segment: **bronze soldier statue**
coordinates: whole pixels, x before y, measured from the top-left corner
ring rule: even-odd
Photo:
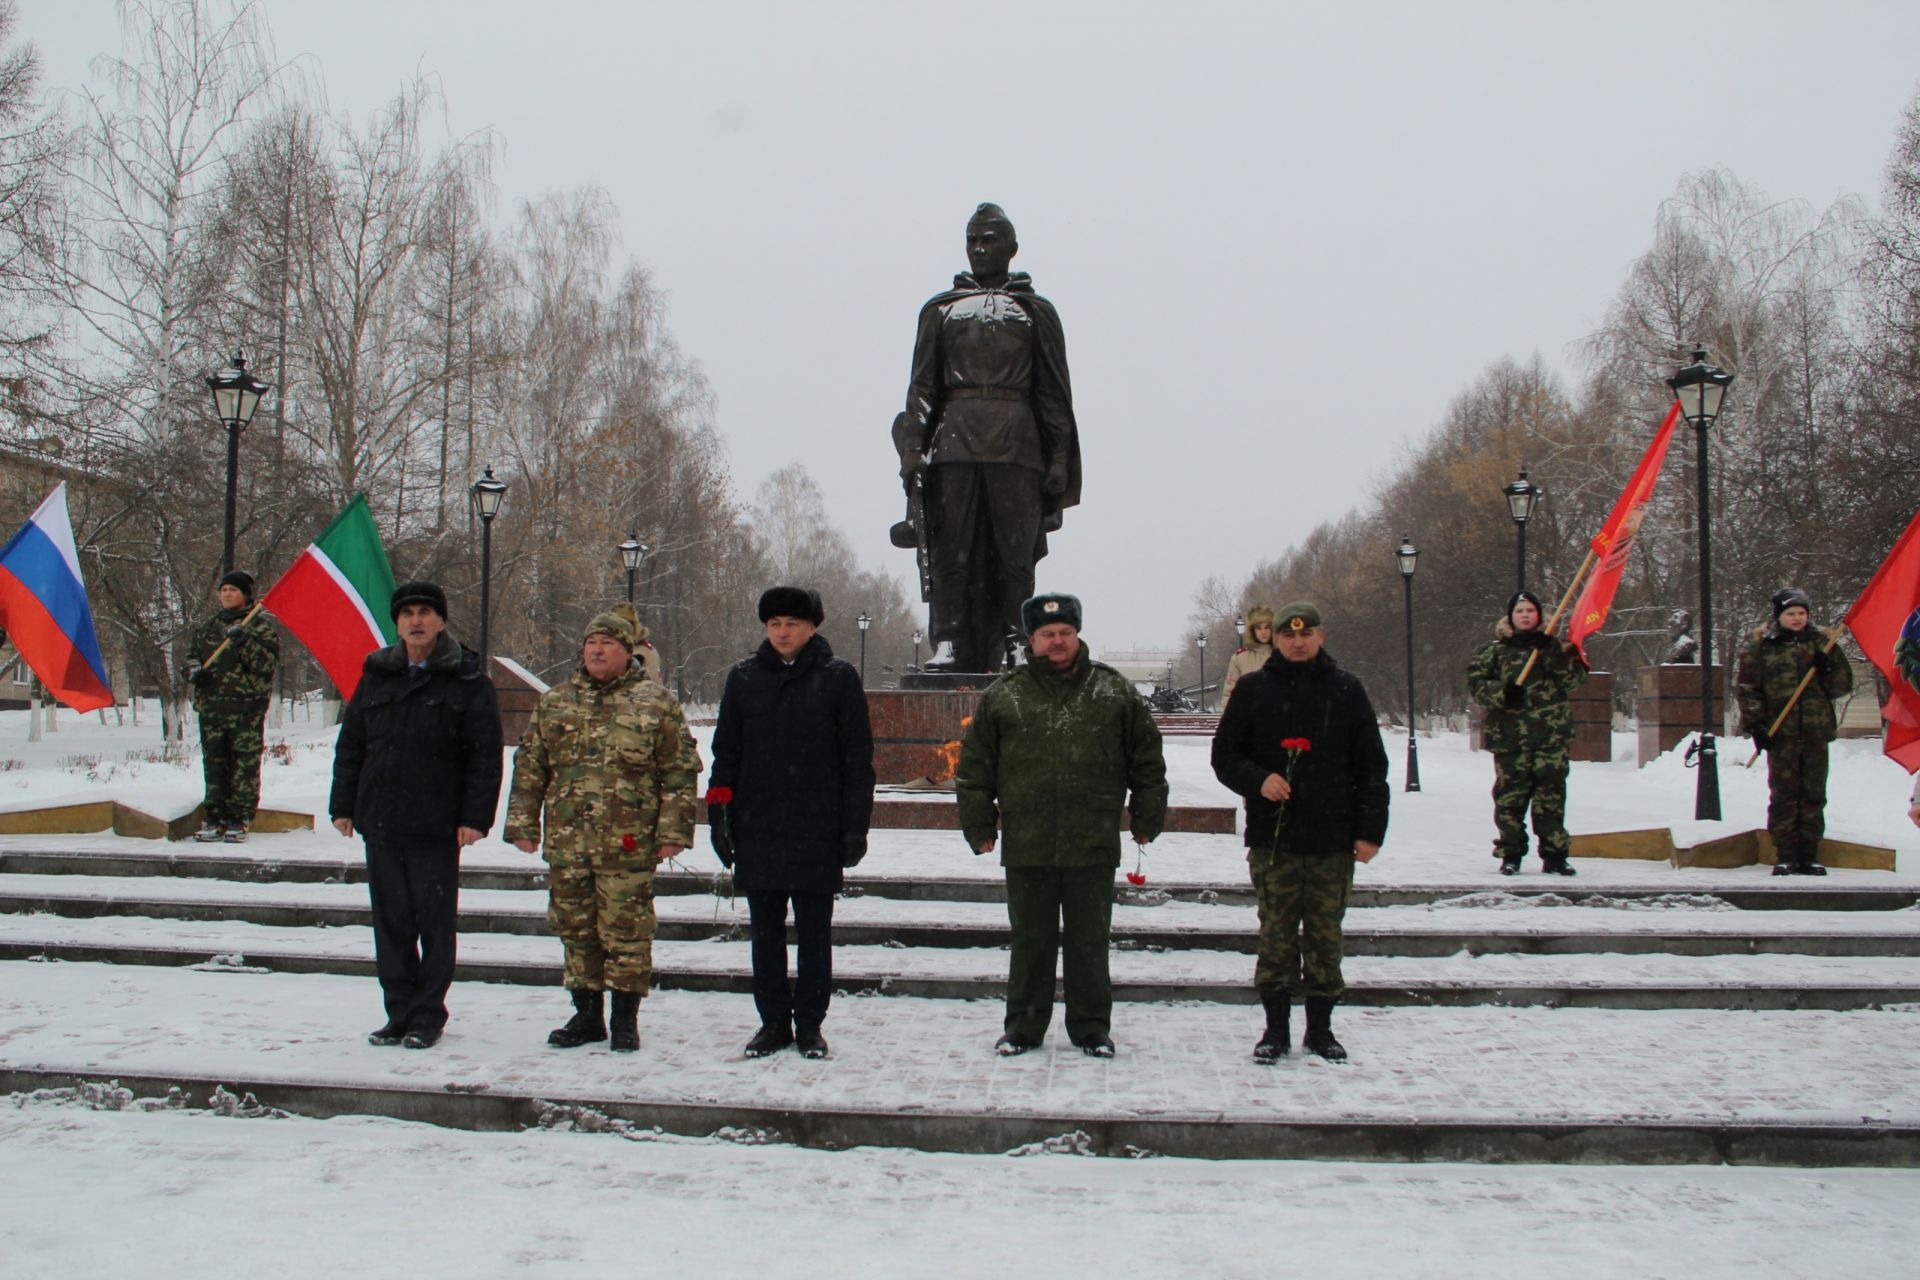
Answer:
[[[908,496],[909,517],[894,528],[896,545],[918,546],[923,598],[930,604],[931,671],[982,672],[998,670],[1006,661],[1008,635],[1023,635],[1019,606],[1034,593],[1034,564],[1047,552],[1046,535],[1061,526],[1063,510],[1080,502],[1081,464],[1061,323],[1052,304],[1035,293],[1029,275],[1008,270],[1018,248],[1013,226],[998,205],[982,203],[966,225],[966,247],[971,269],[955,276],[953,288],[930,299],[920,310],[906,410],[895,422],[894,439]]]

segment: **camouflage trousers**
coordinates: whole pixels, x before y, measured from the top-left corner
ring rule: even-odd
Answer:
[[[204,807],[206,820],[213,823],[252,823],[257,810],[260,786],[260,768],[263,751],[264,709],[257,711],[229,712],[201,711],[200,732],[205,792]]]
[[[649,990],[652,968],[652,944],[656,929],[653,872],[596,867],[589,863],[549,867],[548,923],[565,947],[565,987],[576,990],[611,990],[645,996]]]
[[[1249,869],[1257,900],[1259,924],[1255,984],[1260,993],[1337,998],[1344,992],[1342,924],[1351,889],[1356,857],[1351,850],[1312,855],[1263,849],[1249,851]]]
[[[1824,811],[1829,768],[1829,744],[1785,736],[1775,739],[1768,753],[1769,802],[1768,807],[1768,828],[1777,850],[1790,849],[1803,843],[1816,849],[1824,833]]]
[[[1569,757],[1564,750],[1528,751],[1496,754],[1493,795],[1498,836],[1492,853],[1499,858],[1524,858],[1529,848],[1525,821],[1531,807],[1533,828],[1542,861],[1561,861],[1570,855],[1571,841],[1565,825],[1566,797]]]

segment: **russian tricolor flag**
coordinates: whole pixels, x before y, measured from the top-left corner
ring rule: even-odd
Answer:
[[[62,703],[81,713],[115,704],[84,588],[66,501],[66,485],[62,481],[0,552],[0,623],[27,665]]]

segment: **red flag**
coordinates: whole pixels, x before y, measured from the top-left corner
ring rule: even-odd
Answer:
[[[1887,722],[1884,753],[1912,773],[1920,770],[1920,513],[1916,513],[1879,569],[1845,615],[1845,622],[1867,657],[1886,678],[1891,692],[1881,712]]]
[[[1567,639],[1584,653],[1584,640],[1604,624],[1639,527],[1679,419],[1681,403],[1676,399],[1630,480],[1602,528],[1592,541],[1597,563],[1568,618]]]

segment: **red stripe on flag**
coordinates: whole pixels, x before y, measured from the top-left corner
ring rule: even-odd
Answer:
[[[1680,403],[1674,402],[1599,534],[1591,542],[1597,561],[1567,621],[1567,639],[1584,653],[1584,641],[1602,627],[1609,612],[1647,504],[1654,489],[1679,417]]]
[[[261,601],[312,654],[346,699],[351,699],[361,677],[365,657],[381,645],[368,633],[361,611],[311,554],[304,551]]]
[[[1920,591],[1920,513],[1916,513],[1879,569],[1844,616],[1846,624],[1867,657],[1888,681],[1890,695],[1881,712],[1888,724],[1883,752],[1912,773],[1920,770],[1920,633]],[[1909,635],[1907,653],[1900,653],[1903,634]]]
[[[41,599],[9,570],[0,565],[0,618],[4,618],[7,634],[26,663],[60,702],[83,713],[116,704],[113,693],[103,685],[75,644],[48,611]]]

